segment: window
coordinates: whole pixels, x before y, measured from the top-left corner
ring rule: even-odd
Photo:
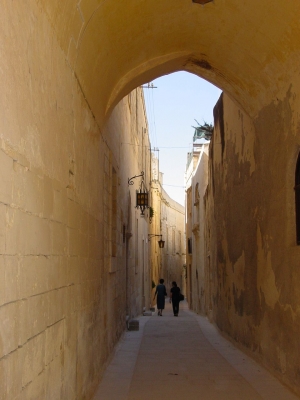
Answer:
[[[123,244],[127,243],[126,242],[126,226],[127,225],[123,224],[122,232],[123,240]]]
[[[192,254],[192,238],[188,238],[188,254]]]
[[[117,198],[117,175],[116,171],[113,167],[112,170],[112,175],[111,186],[112,184],[111,193],[112,198],[111,217],[111,229],[112,251],[112,257],[116,257],[117,255],[117,246],[118,238],[117,225],[118,219]]]
[[[194,200],[194,206],[198,205],[199,203],[199,197],[200,199],[199,190],[199,183],[197,183],[195,187]]]
[[[131,93],[129,93],[127,97],[128,101],[129,110],[131,110]]]
[[[179,230],[178,235],[178,249],[180,255],[182,251],[181,248],[181,233]]]
[[[175,231],[176,230],[172,229],[172,253],[175,254]]]
[[[300,153],[299,153],[296,166],[295,179],[295,202],[296,220],[296,231],[297,245],[300,245]]]
[[[169,229],[170,228],[166,227],[166,245],[167,255],[169,252]]]
[[[139,265],[139,221],[140,220],[136,219],[135,228],[135,271],[136,275],[138,273]]]

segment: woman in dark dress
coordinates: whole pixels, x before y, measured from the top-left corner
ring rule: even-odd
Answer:
[[[172,302],[172,304],[174,316],[178,316],[179,311],[180,293],[180,289],[175,281],[172,282],[172,287],[170,293],[170,302]]]
[[[160,285],[159,283],[156,287],[156,290],[154,296],[154,300],[157,293],[157,303],[158,315],[161,316],[162,316],[162,310],[164,309],[165,305],[165,296],[167,295],[166,288],[164,284],[164,279],[160,279]]]

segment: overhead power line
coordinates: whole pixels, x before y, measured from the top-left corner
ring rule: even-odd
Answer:
[[[164,184],[164,183],[161,185],[166,186],[174,187],[181,188],[185,188],[185,186],[180,186],[174,185]]]
[[[151,89],[158,88],[152,84],[154,83],[149,83],[145,86],[140,86],[143,88]]]
[[[177,146],[179,147],[173,146],[162,146],[158,148],[158,147],[151,148],[154,151],[159,151],[161,149],[177,149],[184,148],[189,149],[192,147],[190,146]],[[131,143],[127,142],[123,142],[120,144],[126,144],[134,146],[145,147],[149,148],[150,150],[150,147],[149,146],[145,146],[138,144]]]

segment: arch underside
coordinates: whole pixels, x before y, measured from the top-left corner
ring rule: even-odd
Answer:
[[[255,116],[260,109],[275,99],[284,98],[299,63],[300,27],[298,20],[300,5],[298,1],[260,1],[242,2],[238,0],[216,0],[203,6],[188,0],[148,0],[117,2],[110,0],[83,0],[79,1],[70,0],[62,6],[59,0],[48,1],[41,0],[40,4],[45,8],[54,27],[60,44],[71,67],[74,71],[86,98],[100,126],[121,98],[137,86],[163,75],[182,70],[193,73],[211,82],[226,92],[251,116]]]

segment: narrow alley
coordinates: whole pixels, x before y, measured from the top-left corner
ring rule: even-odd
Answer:
[[[300,1],[182,0],[34,0],[22,1],[2,0],[0,17],[0,77],[1,81],[0,108],[0,400],[138,400],[249,399],[288,400],[300,395],[300,59]],[[157,286],[162,278],[168,291],[176,281],[186,299],[178,318],[174,318],[168,303],[163,316],[151,315]],[[189,87],[187,78],[163,88],[154,81],[178,73],[215,85],[218,95],[214,98],[196,87],[196,97],[182,93]],[[139,320],[139,331],[126,331],[127,324]],[[209,104],[211,119],[206,119],[202,104]],[[182,201],[171,194],[176,187],[181,189]],[[182,152],[182,173],[176,168],[180,165],[178,152]],[[156,118],[158,109],[164,121],[163,127]],[[167,96],[172,97],[179,108],[173,107]],[[226,333],[227,341],[216,332]],[[166,169],[174,180],[168,181]],[[185,143],[176,143],[179,136]]]
[[[153,313],[152,317],[140,316],[139,321],[140,331],[127,331],[120,342],[112,360],[105,372],[101,383],[93,400],[146,400],[164,398],[195,400],[231,400],[235,399],[252,400],[264,399],[269,400],[295,400],[299,398],[292,393],[263,368],[225,339],[207,319],[190,311],[186,302],[181,308],[179,318],[174,318],[171,309],[168,303],[162,318]]]

